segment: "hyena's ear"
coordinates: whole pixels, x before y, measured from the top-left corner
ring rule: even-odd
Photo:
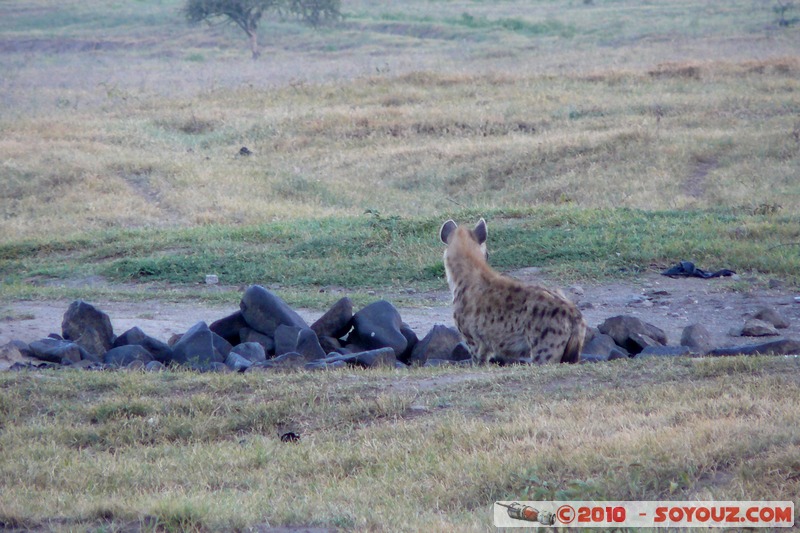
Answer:
[[[440,230],[440,238],[443,243],[447,244],[449,237],[456,228],[457,226],[455,222],[451,219],[446,221],[442,226]]]
[[[473,230],[476,237],[479,245],[483,244],[487,239],[487,228],[485,220],[481,218]]]

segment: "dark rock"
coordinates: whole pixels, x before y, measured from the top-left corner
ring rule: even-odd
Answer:
[[[8,343],[0,347],[0,371],[8,370],[16,364],[23,365],[38,365],[42,362],[34,356],[27,343],[17,340],[13,340]]]
[[[611,361],[619,359],[629,359],[631,355],[624,351],[620,348],[621,349],[615,349],[611,351],[608,357],[608,361]]]
[[[225,359],[230,352],[233,346],[226,340],[222,337],[212,332],[212,341],[214,348],[218,353],[223,360]]]
[[[316,333],[309,328],[307,328],[300,331],[298,337],[296,351],[307,358],[309,360],[316,360],[325,358],[326,353],[321,346]]]
[[[104,354],[102,358],[103,363],[120,367],[125,367],[134,361],[141,361],[143,365],[153,360],[153,358],[149,351],[137,344],[119,346],[114,348]]]
[[[244,371],[245,373],[264,372],[273,372],[281,367],[272,363],[271,360],[268,360],[263,362],[255,363]]]
[[[790,323],[787,319],[774,309],[766,307],[763,307],[754,313],[753,318],[766,322],[779,329],[784,329],[790,327]]]
[[[203,367],[199,369],[204,372],[215,373],[230,373],[231,369],[227,365],[222,362],[218,362],[214,361]]]
[[[340,338],[345,336],[350,330],[352,326],[353,310],[353,306],[352,302],[349,298],[345,297],[338,301],[323,315],[311,325],[311,329],[316,333],[319,338],[326,337]]]
[[[240,355],[234,351],[231,351],[226,358],[225,363],[228,367],[235,371],[243,371],[253,365],[253,362],[241,355]]]
[[[302,328],[308,327],[304,320],[280,298],[263,287],[258,285],[253,285],[246,290],[242,298],[240,306],[243,317],[250,327],[269,336],[274,336],[275,330],[280,324]]]
[[[354,344],[364,350],[369,350],[390,347],[394,350],[396,356],[402,355],[408,344],[406,337],[401,333],[402,321],[400,315],[392,304],[384,300],[380,300],[363,308],[353,316],[353,329],[348,338],[348,343]]]
[[[470,362],[472,358],[471,353],[468,347],[465,342],[460,342],[455,346],[451,355],[450,359],[456,362],[461,362],[465,361]]]
[[[287,369],[298,369],[303,367],[306,363],[310,362],[306,357],[301,354],[294,352],[291,352],[279,355],[263,363],[259,363],[258,365],[267,366],[274,368]]]
[[[582,364],[604,362],[608,361],[607,356],[603,355],[585,354],[581,354],[579,362]]]
[[[147,336],[139,327],[134,326],[116,337],[112,344],[112,348],[128,345],[140,345],[141,343]]]
[[[471,364],[471,360],[459,360],[459,361],[444,359],[428,359],[423,366],[426,367],[451,366],[468,366]]]
[[[248,327],[240,328],[240,339],[241,343],[255,342],[259,344],[264,348],[265,354],[270,355],[275,355],[275,343],[273,338]]]
[[[355,364],[364,368],[395,367],[396,359],[394,348],[388,347],[353,354],[355,357]]]
[[[321,347],[326,354],[329,354],[333,352],[339,353],[342,349],[341,344],[337,338],[324,336],[319,338],[319,342]]]
[[[106,365],[98,362],[87,359],[82,359],[81,361],[75,362],[70,362],[70,364],[64,367],[71,370],[84,370],[93,371],[102,370],[106,369]],[[66,363],[69,360],[65,360]]]
[[[453,359],[453,354],[458,344],[462,342],[460,334],[456,329],[442,325],[436,323],[426,336],[417,343],[408,359],[399,359],[403,362],[410,365],[416,365],[423,366],[428,359],[444,359],[448,360]]]
[[[173,347],[173,359],[176,363],[188,365],[200,369],[211,366],[209,365],[215,362],[222,363],[224,359],[214,346],[214,334],[211,332],[206,323],[201,321],[190,328]]]
[[[769,336],[776,336],[780,334],[774,326],[762,320],[753,318],[746,321],[741,331],[741,336],[750,336],[754,337]]]
[[[62,323],[62,335],[64,339],[73,341],[84,348],[88,352],[98,357],[103,355],[112,348],[114,339],[113,330],[109,316],[88,303],[81,300],[77,300],[71,303],[64,315]]]
[[[210,330],[224,339],[232,345],[236,345],[242,342],[240,335],[240,330],[248,325],[243,316],[240,310],[234,313],[218,320],[209,325]]]
[[[145,365],[144,370],[148,372],[158,372],[165,371],[166,367],[160,362],[155,360],[150,362]]]
[[[402,323],[400,330],[401,334],[405,337],[407,344],[405,350],[397,356],[399,360],[405,361],[410,359],[413,351],[419,341],[419,338],[412,328],[407,323]]]
[[[77,344],[71,341],[46,338],[28,344],[34,358],[49,362],[61,364],[64,359],[73,362],[77,362],[84,358],[89,358],[89,354],[81,347]]]
[[[236,345],[231,351],[231,354],[235,354],[239,356],[243,357],[252,363],[258,363],[266,360],[266,354],[262,344],[255,342],[247,342]]]
[[[338,360],[330,362],[326,362],[322,360],[318,360],[316,361],[312,361],[304,365],[304,369],[310,371],[331,370],[340,368],[344,368],[348,366],[346,362]]]
[[[662,345],[667,345],[667,337],[663,330],[653,325],[631,316],[620,315],[606,319],[598,328],[599,332],[611,336],[616,344],[624,348],[632,354],[638,353],[646,346],[651,344],[650,339],[657,344]]]
[[[303,328],[285,325],[280,325],[276,327],[274,334],[275,350],[275,355],[280,355],[292,352],[296,352],[298,343],[299,335]]]
[[[145,367],[146,363],[141,360],[134,360],[129,363],[122,368],[128,371],[143,371]]]
[[[609,335],[597,332],[584,345],[581,356],[581,360],[587,356],[593,356],[602,358],[602,359],[607,361],[612,351],[617,351],[623,353],[627,356],[627,350],[617,345],[613,338]]]
[[[713,347],[711,334],[706,327],[701,324],[692,324],[685,327],[682,333],[680,344],[698,353],[704,353]]]
[[[684,346],[671,346],[654,345],[645,347],[636,357],[638,358],[649,357],[661,357],[684,356],[691,354],[689,348]]]
[[[634,347],[631,353],[638,354],[648,347],[661,346],[665,346],[648,335],[640,333],[631,333],[628,345]]]
[[[747,355],[800,355],[800,341],[785,339],[770,342],[758,344],[728,347],[710,350],[707,354],[709,356],[724,356]]]
[[[115,339],[114,347],[130,345],[139,345],[146,349],[157,362],[166,363],[172,360],[173,352],[170,346],[163,342],[147,335],[139,327],[133,327]]]

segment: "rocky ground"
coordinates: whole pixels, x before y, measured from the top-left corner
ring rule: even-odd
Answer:
[[[670,278],[653,273],[642,276],[633,281],[616,281],[600,284],[588,284],[563,287],[564,292],[579,304],[589,325],[595,328],[607,318],[618,315],[634,316],[665,331],[670,345],[679,345],[683,329],[690,324],[701,323],[711,334],[711,343],[716,347],[758,343],[781,338],[800,340],[800,292],[783,286],[780,282],[769,283],[774,288],[752,288],[741,290],[749,284],[729,278],[702,279],[698,278]],[[226,305],[212,305],[200,303],[179,303],[150,300],[143,302],[123,302],[95,301],[90,302],[110,316],[115,333],[119,334],[134,326],[138,326],[149,335],[166,342],[174,335],[182,333],[199,321],[213,322],[238,310],[238,300]],[[70,301],[17,301],[0,304],[0,346],[14,339],[30,342],[61,331],[62,318]],[[453,325],[449,294],[444,291],[419,295],[427,302],[436,302],[433,306],[399,308],[402,318],[421,338],[436,324]],[[789,327],[778,330],[781,336],[763,337],[743,337],[730,334],[742,328],[749,316],[764,307],[772,308],[789,321]],[[540,281],[538,269],[524,269],[513,273],[515,277],[528,281]],[[320,316],[321,312],[299,309],[298,313],[310,323]],[[392,300],[392,295],[376,294],[375,298]]]

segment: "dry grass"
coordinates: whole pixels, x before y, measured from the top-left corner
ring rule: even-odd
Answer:
[[[491,528],[491,503],[497,499],[785,499],[799,502],[800,415],[788,399],[800,394],[797,360],[778,358],[623,362],[609,365],[465,370],[258,375],[28,373],[0,375],[0,440],[7,460],[0,464],[0,522],[20,527],[83,530],[104,523],[114,527],[132,523],[167,529],[221,530],[257,525],[307,525],[381,531],[479,531]],[[301,434],[300,443],[282,443],[278,437],[287,430]]]
[[[585,208],[626,207],[662,209],[779,205],[790,212],[800,207],[797,173],[800,162],[794,109],[800,69],[795,58],[778,61],[659,66],[656,71],[624,74],[596,72],[589,77],[471,76],[424,74],[384,77],[268,91],[249,89],[218,91],[188,99],[151,99],[108,112],[63,110],[41,117],[15,119],[0,148],[6,180],[2,183],[4,240],[117,227],[187,226],[212,223],[241,224],[280,219],[362,214],[367,208],[389,215],[433,215],[462,205],[477,209],[568,203]],[[254,155],[237,156],[240,146],[247,146]]]
[[[264,31],[272,35],[261,63],[238,56],[241,37],[231,28],[189,29],[177,21],[178,0],[117,8],[105,14],[105,25],[117,29],[110,41],[91,5],[68,3],[59,8],[43,2],[5,7],[2,44],[32,52],[0,54],[6,107],[0,113],[1,241],[110,228],[260,223],[268,220],[360,214],[368,208],[389,215],[433,215],[460,206],[478,209],[568,203],[587,208],[620,206],[653,209],[780,205],[787,211],[798,209],[797,33],[772,28],[772,11],[754,2],[675,2],[653,5],[632,0],[605,5],[500,4],[464,2],[444,10],[437,4],[419,3],[410,17],[404,5],[352,2],[345,25],[317,33],[298,26],[267,21]],[[88,49],[77,44],[102,38],[111,43]],[[250,158],[235,155],[243,145],[255,152]]]

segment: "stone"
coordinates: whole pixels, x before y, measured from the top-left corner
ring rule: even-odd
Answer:
[[[113,329],[109,316],[92,305],[81,300],[72,302],[63,316],[62,325],[62,335],[65,340],[71,340],[79,345],[92,355],[99,357],[112,348],[114,339]]]
[[[442,359],[428,359],[423,366],[426,367],[451,366],[469,366],[471,363],[471,358],[468,360],[460,360],[458,361]]]
[[[800,341],[785,339],[765,343],[749,345],[720,348],[711,350],[706,354],[709,356],[725,356],[748,355],[800,355]]]
[[[127,364],[123,368],[128,371],[143,371],[146,363],[140,360],[136,359]]]
[[[394,349],[390,347],[386,347],[353,354],[355,357],[355,364],[365,368],[372,368],[387,367],[394,368],[397,361]]]
[[[317,360],[306,363],[303,368],[310,371],[332,370],[341,368],[345,368],[349,365],[344,361],[338,361],[326,362],[322,360]]]
[[[255,342],[244,342],[233,347],[230,353],[243,357],[252,363],[256,363],[266,361],[266,354],[262,344]]]
[[[281,355],[283,354],[297,351],[299,335],[303,328],[280,324],[282,325],[277,326],[274,333],[275,355]]]
[[[626,359],[630,358],[630,354],[624,352],[622,348],[618,349],[615,349],[611,351],[608,357],[608,361],[611,361],[619,359]]]
[[[761,337],[764,336],[776,336],[780,334],[774,326],[762,320],[752,318],[746,321],[741,331],[741,336]]]
[[[27,343],[17,340],[13,340],[0,347],[0,371],[6,371],[16,364],[21,365],[32,365],[37,366],[43,362],[34,356]]]
[[[472,358],[471,353],[467,345],[463,342],[459,342],[454,348],[450,359],[455,362],[471,362]]]
[[[236,345],[242,342],[240,332],[243,328],[248,326],[241,311],[237,311],[229,315],[217,320],[209,325],[209,329],[216,334],[223,338],[232,345]]]
[[[321,346],[316,333],[311,328],[301,329],[298,335],[296,351],[307,358],[309,360],[316,360],[326,358],[326,353]]]
[[[617,345],[613,338],[609,335],[597,332],[584,344],[581,356],[582,360],[586,356],[599,357],[607,361],[612,351],[618,351],[627,355],[627,350]]]
[[[217,373],[229,373],[232,371],[227,365],[222,362],[217,362],[215,361],[200,369],[202,372]]]
[[[353,306],[352,301],[347,296],[337,301],[330,309],[311,325],[311,329],[316,333],[319,338],[325,337],[340,338],[345,337],[352,327],[353,311]]]
[[[148,372],[158,372],[165,371],[166,369],[165,365],[158,361],[155,360],[150,362],[145,365],[144,370]]]
[[[680,346],[684,346],[697,353],[704,353],[711,349],[713,345],[711,334],[706,327],[701,324],[691,324],[683,329],[680,342]]]
[[[214,347],[215,351],[217,351],[223,360],[225,359],[230,352],[233,346],[226,340],[222,337],[212,332],[212,343]]]
[[[221,355],[214,347],[214,335],[208,327],[206,323],[201,321],[193,326],[176,342],[172,348],[173,352],[173,361],[179,364],[188,365],[198,369],[202,369],[215,362],[223,363],[224,359]]]
[[[240,308],[243,316],[249,327],[269,336],[273,336],[276,328],[280,325],[285,325],[303,328],[309,327],[305,321],[280,298],[260,285],[251,285],[245,292],[240,303]]]
[[[321,347],[326,354],[329,354],[333,352],[341,353],[342,348],[341,344],[337,338],[323,336],[318,339]]]
[[[132,345],[139,345],[146,349],[151,355],[153,359],[162,363],[166,363],[173,359],[173,349],[167,344],[159,340],[147,335],[139,327],[133,327],[117,337],[113,344],[113,347]]]
[[[401,331],[402,321],[399,313],[392,304],[384,300],[379,300],[363,308],[353,316],[353,330],[348,337],[348,343],[353,344],[364,350],[369,350],[390,347],[394,350],[396,356],[402,355],[408,345],[408,341]]]
[[[263,363],[259,363],[259,365],[268,366],[272,368],[289,369],[298,369],[303,367],[309,360],[307,359],[301,354],[294,352],[291,352],[279,355]]]
[[[449,327],[439,324],[435,324],[425,337],[418,342],[407,359],[399,358],[405,364],[412,365],[423,366],[428,359],[440,359],[451,360],[457,345],[462,342],[460,334],[455,328]]]
[[[667,345],[667,337],[663,330],[651,324],[645,322],[635,317],[622,315],[618,315],[607,319],[598,326],[598,331],[613,338],[614,342],[621,347],[626,349],[629,353],[634,354],[639,353],[645,346],[650,345],[650,340],[654,341],[656,344]]]
[[[631,333],[629,340],[629,346],[632,345],[635,347],[631,350],[631,353],[636,354],[640,353],[647,348],[658,346],[664,346],[664,344],[657,341],[648,335],[640,333]]]
[[[253,328],[245,327],[240,329],[240,342],[242,343],[255,342],[259,344],[264,348],[265,354],[270,355],[275,355],[275,343],[273,338],[252,329]]]
[[[102,360],[104,364],[120,367],[127,367],[132,361],[141,361],[143,366],[153,360],[153,358],[149,351],[137,344],[132,344],[115,347],[110,350],[103,355]]]
[[[224,362],[228,367],[235,371],[243,371],[253,365],[253,362],[241,355],[240,355],[234,351],[231,351],[226,358]]]
[[[782,315],[774,309],[766,307],[762,307],[753,314],[753,318],[766,322],[779,329],[784,329],[790,327],[790,322]]]
[[[77,362],[84,358],[89,358],[89,354],[81,347],[77,344],[71,341],[46,338],[28,344],[34,358],[49,362],[61,364],[63,360],[67,360],[71,362]]]
[[[405,337],[407,344],[405,350],[397,356],[399,360],[408,360],[411,356],[413,350],[419,341],[419,339],[415,331],[407,323],[402,323],[400,330],[401,334]]]
[[[649,357],[662,357],[685,356],[690,354],[689,348],[685,346],[674,346],[653,345],[645,347],[636,357],[638,358]]]

